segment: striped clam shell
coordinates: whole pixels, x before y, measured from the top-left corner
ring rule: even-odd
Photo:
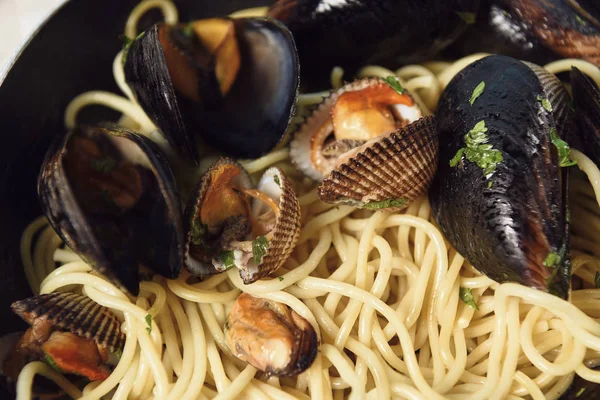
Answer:
[[[279,214],[276,219],[269,246],[264,255],[261,263],[253,267],[240,270],[240,275],[246,285],[270,274],[280,268],[290,256],[296,245],[300,234],[301,220],[300,204],[290,181],[285,175],[282,170],[276,167],[271,167],[264,172],[256,188],[272,198],[279,207]],[[264,207],[255,201],[252,212],[256,215],[256,207]]]
[[[31,297],[20,301],[15,302],[11,305],[12,311],[26,321],[31,322],[35,319],[44,316],[58,328],[92,340],[99,345],[108,348],[112,353],[123,349],[125,342],[125,336],[120,329],[120,322],[109,309],[95,302],[87,296],[64,292],[56,292]]]
[[[366,144],[364,148],[348,161],[338,167],[322,181],[318,189],[320,199],[328,203],[343,204],[370,209],[387,209],[396,211],[404,208],[413,201],[427,192],[437,169],[439,144],[435,118],[429,115],[387,136]]]

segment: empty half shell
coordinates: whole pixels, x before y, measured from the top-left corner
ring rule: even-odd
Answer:
[[[430,116],[421,119],[387,136],[374,139],[359,148],[359,152],[349,160],[333,170],[323,181],[318,188],[318,194],[321,200],[330,203],[339,203],[369,209],[382,209],[399,210],[427,192],[437,169],[439,144],[434,117]]]
[[[229,312],[225,326],[225,334],[226,342],[230,350],[235,356],[260,370],[272,375],[285,377],[297,375],[310,367],[316,356],[318,348],[318,341],[316,333],[311,324],[285,304],[259,298],[243,293],[238,298]]]
[[[301,220],[299,203],[290,182],[279,168],[269,168],[261,178],[257,187],[253,188],[250,178],[241,165],[229,159],[221,159],[211,167],[201,180],[187,207],[185,220],[187,233],[186,240],[185,262],[188,269],[193,275],[202,278],[236,267],[240,270],[240,275],[244,282],[248,284],[268,275],[283,265],[295,247],[299,235]]]
[[[98,345],[104,347],[114,353],[122,350],[125,343],[125,336],[120,329],[121,324],[114,314],[107,308],[96,303],[87,296],[64,292],[57,292],[35,296],[15,302],[11,306],[14,313],[30,324],[37,320],[42,319],[49,321],[55,329],[63,330],[94,341]]]
[[[364,144],[376,138],[387,135],[419,119],[423,114],[408,92],[402,88],[396,77],[391,76],[385,79],[377,78],[365,78],[346,85],[334,92],[321,103],[298,129],[290,145],[290,158],[299,170],[315,181],[321,181],[333,170],[353,157]]]

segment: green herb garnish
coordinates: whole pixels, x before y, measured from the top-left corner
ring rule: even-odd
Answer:
[[[397,199],[389,199],[377,202],[372,202],[363,204],[359,208],[371,210],[377,210],[386,208],[397,207],[402,207],[408,202],[408,198],[399,198]]]
[[[468,288],[460,287],[459,291],[459,295],[461,299],[464,303],[470,307],[476,309],[474,310],[479,310],[478,306],[476,303],[472,293],[472,289]]]
[[[264,256],[266,252],[269,247],[269,243],[265,236],[258,236],[253,242],[252,246],[253,256],[254,263],[257,265],[261,263]]]
[[[586,388],[581,388],[576,394],[575,398],[576,396],[576,398],[579,397],[585,392]]]
[[[223,251],[222,253],[221,251],[219,258],[225,267],[225,270],[228,270],[236,266],[234,260],[234,255],[233,251]]]
[[[575,17],[578,22],[583,26],[588,26],[588,22],[578,15],[575,16]]]
[[[478,85],[474,90],[469,101],[470,105],[472,106],[476,100],[483,92],[485,88],[485,82],[483,81],[478,84]]]
[[[281,182],[278,176],[276,175],[274,175],[274,181],[280,188],[281,186]]]
[[[600,272],[596,271],[595,273],[594,282],[594,287],[596,288],[600,288]]]
[[[561,260],[561,256],[558,253],[554,252],[550,252],[546,257],[543,262],[543,265],[547,267],[552,268],[559,264]]]
[[[187,37],[192,37],[194,33],[193,22],[190,22],[183,28],[182,33]]]
[[[388,76],[385,80],[387,84],[391,87],[399,94],[404,94],[405,90],[400,83],[397,77],[395,76]]]
[[[279,281],[283,281],[284,279],[284,277],[280,276],[277,277]]]
[[[456,13],[462,20],[468,24],[474,24],[476,21],[477,14],[476,13],[468,12],[456,12]]]
[[[553,111],[552,105],[548,99],[538,95],[537,97],[537,101],[540,101],[542,105],[542,106],[546,111],[551,112]]]
[[[488,189],[491,189],[493,185],[492,181],[488,181],[487,186]]]
[[[488,130],[485,125],[485,121],[481,120],[465,136],[465,141],[466,147],[459,149],[455,155],[450,161],[450,167],[456,167],[464,156],[467,160],[478,165],[483,171],[484,177],[489,178],[495,172],[497,164],[503,161],[503,157],[500,150],[494,149],[492,145],[487,143],[488,137],[486,133]]]
[[[208,226],[202,223],[200,219],[193,219],[191,226],[191,240],[194,245],[199,245],[203,243],[206,235],[208,231]]]
[[[120,36],[123,42],[123,49],[121,61],[123,66],[125,65],[127,58],[129,50],[134,41],[139,39],[144,36],[145,32],[142,32],[134,39],[133,40],[124,35]]]
[[[149,335],[152,331],[152,315],[148,314],[145,316],[145,320],[147,325],[146,330]]]
[[[45,353],[44,354],[44,360],[50,367],[59,372],[63,373],[63,371],[59,368],[55,362],[52,357]]]
[[[552,128],[550,131],[551,140],[555,147],[557,148],[559,156],[559,167],[568,167],[573,166],[578,163],[570,158],[570,148],[568,144],[558,136],[558,134],[555,128]]]
[[[107,158],[92,160],[90,162],[90,167],[96,171],[105,174],[110,172],[119,165],[118,161],[110,157],[105,157]]]

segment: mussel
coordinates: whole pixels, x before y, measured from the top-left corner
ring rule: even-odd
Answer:
[[[50,223],[68,246],[77,253],[97,271],[105,276],[123,290],[137,295],[139,288],[139,269],[142,265],[168,278],[176,278],[183,262],[183,235],[180,201],[174,178],[168,163],[156,145],[148,139],[131,131],[114,127],[80,126],[56,138],[48,151],[38,179],[38,193],[43,210]]]
[[[238,268],[243,282],[248,284],[269,275],[283,265],[294,249],[298,239],[301,225],[300,206],[291,183],[279,168],[273,167],[266,170],[255,189],[249,176],[241,165],[230,159],[220,159],[203,176],[190,200],[186,209],[185,220],[186,228],[185,263],[188,270],[195,276],[202,278],[233,268]]]
[[[290,146],[290,158],[304,174],[317,181],[322,181],[318,193],[324,202],[345,204],[372,209],[386,208],[401,209],[426,192],[436,170],[438,145],[434,117],[420,118],[423,114],[408,92],[402,88],[395,76],[386,79],[368,78],[351,83],[334,92],[317,107],[296,132]]]
[[[420,1],[398,0],[362,0],[340,1],[304,0],[279,0],[270,7],[269,15],[285,23],[294,35],[301,61],[303,81],[306,76],[311,80],[327,78],[332,67],[337,66],[348,68],[371,64],[389,64],[394,65],[418,62],[429,58],[448,45],[474,21],[479,5],[479,0],[456,0],[448,1],[426,0]]]
[[[34,360],[43,360],[59,371],[64,373],[81,375],[91,380],[104,380],[110,375],[109,364],[117,359],[124,346],[125,336],[120,330],[120,323],[110,310],[96,303],[86,296],[65,292],[57,292],[33,297],[12,303],[12,310],[31,326],[17,342],[5,364],[11,364],[11,369],[20,370],[26,362]]]
[[[572,129],[568,95],[560,82],[542,69],[505,56],[490,56],[468,66],[452,80],[442,95],[437,112],[440,147],[439,167],[429,195],[434,216],[449,242],[477,269],[499,283],[513,281],[566,298],[570,289],[569,222],[567,203],[567,166],[571,164],[566,143],[560,138],[568,136]]]
[[[259,298],[243,293],[238,298],[229,312],[225,325],[225,335],[226,343],[233,355],[268,374],[283,377],[296,375],[308,369],[316,357],[318,346],[318,340],[315,330],[309,322],[286,305],[265,299]]]
[[[575,120],[578,126],[579,138],[579,143],[577,147],[587,155],[593,161],[600,166],[600,91],[593,81],[586,76],[578,69],[574,67],[571,73],[572,90],[575,109]]]
[[[197,162],[196,136],[200,135],[206,143],[231,156],[253,158],[270,151],[282,138],[294,112],[299,84],[299,63],[292,35],[283,24],[269,18],[213,18],[173,26],[157,24],[136,38],[129,46],[124,56],[125,78],[141,106],[171,144],[189,159]]]
[[[560,57],[582,58],[600,67],[600,3],[596,0],[489,0],[482,3],[482,7],[475,25],[457,41],[456,46],[461,53],[468,54],[481,51],[506,55],[539,63],[544,63]]]

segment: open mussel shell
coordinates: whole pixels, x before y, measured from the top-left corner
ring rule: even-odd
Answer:
[[[335,169],[318,187],[319,198],[327,203],[346,204],[362,208],[399,210],[407,206],[413,201],[427,192],[437,169],[439,144],[434,116],[422,118],[390,135],[374,141],[348,161]]]
[[[208,144],[228,155],[249,158],[258,157],[273,149],[282,138],[293,116],[299,85],[299,63],[293,37],[284,25],[271,18],[216,18],[173,26],[158,23],[136,39],[129,47],[124,66],[126,80],[141,106],[173,146],[190,159],[197,162],[196,137],[200,137]],[[217,46],[213,42],[218,41],[225,28],[227,32]]]
[[[567,194],[567,171],[559,166],[559,156],[553,141],[562,135],[554,115],[562,108],[569,108],[569,104],[549,104],[548,98],[565,98],[548,92],[556,88],[546,88],[537,74],[526,63],[504,56],[490,56],[468,66],[453,79],[442,95],[436,115],[440,140],[439,166],[429,196],[434,216],[448,241],[472,264],[480,271],[498,282],[516,282],[566,298],[570,288],[569,232]],[[473,100],[473,92],[483,81],[485,89]]]
[[[269,15],[285,23],[292,32],[296,41],[302,65],[303,83],[305,76],[311,80],[328,78],[331,67],[338,66],[349,68],[371,64],[390,64],[395,65],[413,63],[429,58],[451,43],[474,19],[479,6],[479,0],[458,0],[448,1],[426,0],[416,2],[405,0],[358,0],[338,2],[325,2],[317,0],[278,0],[270,8]]]
[[[234,267],[239,269],[242,280],[247,284],[269,275],[283,265],[294,249],[298,239],[301,223],[300,208],[298,200],[291,183],[279,168],[269,168],[262,176],[256,189],[244,168],[233,160],[224,158],[218,161],[205,173],[191,197],[184,216],[186,233],[185,264],[190,272],[201,279]]]
[[[544,64],[559,57],[580,58],[600,66],[600,3],[596,0],[489,0],[482,3],[482,9],[473,28],[457,41],[456,48],[462,54],[471,54],[477,52],[495,53]]]
[[[310,323],[285,304],[259,298],[243,293],[238,298],[229,312],[225,326],[225,335],[226,343],[233,355],[268,374],[281,377],[294,376],[308,369],[316,357],[319,343],[315,330]]]
[[[51,322],[55,329],[63,330],[94,341],[97,345],[107,348],[113,353],[122,351],[125,343],[125,334],[120,331],[121,324],[114,314],[107,308],[96,303],[87,296],[64,292],[54,292],[54,293],[39,295],[15,302],[11,306],[14,313],[30,324],[39,317]]]
[[[290,159],[301,172],[315,181],[321,181],[340,165],[346,162],[364,148],[374,139],[382,137],[417,120],[422,116],[422,112],[408,91],[401,87],[399,81],[394,77],[389,77],[385,80],[380,78],[365,78],[349,83],[334,91],[320,103],[297,129],[290,144]]]
[[[80,126],[56,138],[48,151],[38,179],[38,192],[43,211],[51,224],[67,245],[93,267],[121,289],[137,295],[139,288],[139,267],[143,265],[168,278],[177,278],[183,259],[183,236],[180,201],[174,178],[168,163],[156,145],[148,139],[129,130],[113,127]]]
[[[575,120],[578,127],[580,145],[576,146],[589,157],[598,165],[600,165],[600,91],[593,81],[586,76],[578,69],[574,67],[571,73],[572,92],[575,108]]]

